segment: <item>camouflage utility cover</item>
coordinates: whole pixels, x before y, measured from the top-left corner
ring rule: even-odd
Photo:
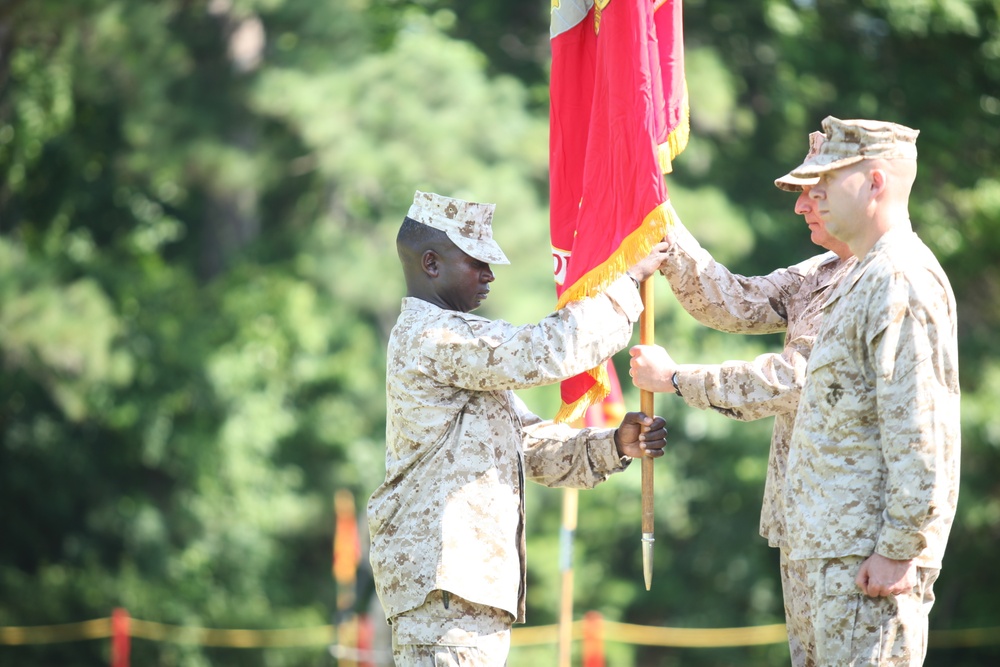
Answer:
[[[788,175],[795,179],[811,179],[825,173],[851,165],[867,159],[898,160],[917,160],[916,140],[920,131],[891,122],[858,119],[854,120],[842,120],[829,115],[822,121],[823,139],[815,153],[811,152],[802,164],[791,171]]]
[[[509,261],[493,237],[492,230],[492,221],[496,204],[466,201],[433,193],[416,191],[411,205],[406,216],[415,221],[444,232],[452,242],[470,256],[490,264],[509,264]]]

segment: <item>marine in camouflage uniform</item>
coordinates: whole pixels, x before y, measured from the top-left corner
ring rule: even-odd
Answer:
[[[781,577],[783,593],[790,589],[786,577],[787,541],[785,533],[784,487],[789,445],[808,359],[821,322],[821,310],[834,287],[857,262],[847,246],[827,234],[808,193],[817,178],[801,179],[787,174],[774,181],[781,190],[800,193],[795,206],[796,212],[804,216],[814,242],[830,251],[760,277],[736,275],[714,259],[681,224],[670,232],[671,245],[661,269],[682,307],[704,325],[720,331],[747,334],[785,333],[782,352],[763,354],[750,361],[728,361],[721,364],[670,365],[662,369],[668,382],[676,382],[676,391],[688,405],[700,409],[711,409],[733,419],[748,421],[775,416],[760,521],[760,532],[770,546],[781,549]],[[791,663],[797,667],[807,664],[807,653],[792,634],[790,641]],[[817,152],[825,137],[821,132],[811,134],[808,158]],[[785,595],[786,618],[796,615],[795,598]],[[649,387],[651,390],[671,390],[675,387]]]
[[[933,585],[939,571],[956,508],[959,480],[960,437],[956,307],[949,281],[934,256],[912,231],[906,206],[916,167],[915,130],[891,123],[840,120],[829,116],[823,123],[826,140],[818,155],[791,172],[795,176],[821,178],[810,194],[820,202],[829,231],[848,243],[860,260],[832,294],[823,311],[823,322],[811,355],[791,443],[785,491],[790,574],[799,582],[804,618],[788,631],[797,633],[810,652],[810,664],[827,666],[858,665],[922,665],[926,650],[927,617],[934,600]]]
[[[668,262],[661,269],[681,305],[701,323],[714,329],[735,333],[758,334],[785,332],[784,345],[780,353],[763,354],[750,361],[728,361],[721,364],[680,365],[675,369],[678,393],[688,405],[701,409],[712,409],[730,418],[747,421],[775,416],[760,525],[760,533],[774,548],[786,545],[782,502],[787,451],[806,366],[821,319],[821,309],[832,289],[856,261],[853,257],[842,258],[830,251],[763,276],[746,277],[732,274],[705,251],[683,227],[674,229]]]
[[[551,486],[590,488],[629,466],[630,454],[660,456],[665,442],[664,420],[630,412],[620,429],[579,429],[543,420],[529,411],[512,390],[555,383],[597,366],[628,344],[642,307],[633,279],[623,276],[598,295],[569,304],[535,325],[518,326],[468,313],[479,304],[493,278],[487,263],[508,263],[491,236],[492,204],[479,204],[418,192],[403,226],[421,224],[447,233],[476,278],[467,286],[457,277],[431,300],[415,291],[407,273],[408,293],[388,344],[387,391],[386,478],[369,500],[370,558],[378,595],[393,631],[393,651],[397,665],[503,665],[507,657],[511,622],[524,622],[526,560],[525,549],[524,482],[528,480]],[[655,272],[663,255],[655,253],[642,271],[629,270],[640,280]],[[440,276],[457,275],[463,268],[446,267],[434,256]],[[457,289],[473,290],[476,296],[463,300]],[[651,428],[638,443],[640,421]]]

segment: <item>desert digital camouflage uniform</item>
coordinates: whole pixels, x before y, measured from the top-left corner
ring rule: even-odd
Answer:
[[[856,263],[854,256],[843,260],[833,252],[822,253],[790,267],[779,269],[764,276],[737,276],[715,260],[680,223],[671,231],[672,243],[662,270],[681,306],[703,325],[725,332],[759,334],[786,332],[782,352],[763,354],[751,361],[730,361],[716,365],[681,365],[676,372],[682,399],[693,408],[714,410],[736,420],[748,421],[775,416],[759,528],[771,547],[780,548],[780,571],[785,613],[790,629],[807,610],[801,607],[802,596],[795,593],[795,580],[788,577],[784,507],[784,483],[790,440],[808,359],[821,322],[821,309],[834,287]],[[801,645],[797,632],[788,632],[792,666],[808,666],[808,648]]]
[[[680,366],[676,375],[681,396],[687,404],[700,409],[713,409],[731,418],[746,421],[775,416],[760,523],[760,533],[772,547],[785,547],[784,479],[788,448],[807,362],[821,319],[821,310],[832,288],[857,261],[853,257],[842,261],[833,251],[820,254],[793,266],[776,270],[766,276],[746,277],[733,274],[713,258],[682,225],[677,224],[671,232],[672,244],[661,270],[681,305],[703,325],[725,332],[759,334],[786,331],[783,350],[779,353],[764,354],[751,361],[732,361],[717,365]]]
[[[524,620],[525,589],[524,484],[526,479],[550,486],[592,487],[626,467],[630,459],[618,457],[613,429],[578,429],[542,420],[526,408],[512,390],[554,383],[595,367],[628,344],[643,305],[631,279],[622,276],[602,294],[567,305],[534,325],[518,326],[468,313],[446,310],[416,298],[405,298],[388,346],[387,389],[386,481],[369,498],[370,556],[377,591],[388,620],[422,606],[432,590],[447,591],[470,602],[502,610],[507,622]]]
[[[808,608],[817,665],[920,665],[926,645],[927,614],[933,601],[933,583],[939,570],[955,512],[958,492],[960,440],[956,307],[951,287],[937,260],[912,231],[899,229],[887,232],[834,291],[824,309],[823,324],[811,355],[790,449],[785,494],[789,558],[808,579],[811,598],[803,603]],[[890,559],[916,561],[919,584],[910,594],[880,598],[865,597],[853,582],[862,561],[874,551]]]

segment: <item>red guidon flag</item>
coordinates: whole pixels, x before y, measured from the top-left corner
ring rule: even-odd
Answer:
[[[671,161],[685,148],[689,132],[687,95],[683,71],[682,0],[552,0],[551,35],[552,65],[550,93],[550,230],[559,308],[571,302],[600,292],[646,254],[667,232],[674,216],[662,174],[671,172]],[[589,406],[609,395],[609,380],[604,364],[562,383],[562,405],[556,419],[570,422],[582,417]]]

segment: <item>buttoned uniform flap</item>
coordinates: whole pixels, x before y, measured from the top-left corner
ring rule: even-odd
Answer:
[[[812,407],[823,414],[825,431],[831,432],[839,425],[858,418],[859,399],[863,394],[863,381],[858,375],[857,368],[853,361],[843,330],[836,328],[816,343],[811,352],[806,375],[806,385],[813,385],[807,390],[814,396]]]
[[[507,612],[490,606],[472,604],[454,595],[449,596],[450,604],[445,608],[441,591],[434,591],[428,595],[425,604],[418,608],[397,616],[393,620],[397,642],[401,644],[413,644],[451,646],[476,646],[481,643],[482,637],[509,632],[513,617]]]
[[[845,340],[845,332],[839,326],[831,329],[818,339],[814,339],[809,359],[809,372],[816,372],[825,367],[833,365],[842,366],[851,356],[851,352]]]

